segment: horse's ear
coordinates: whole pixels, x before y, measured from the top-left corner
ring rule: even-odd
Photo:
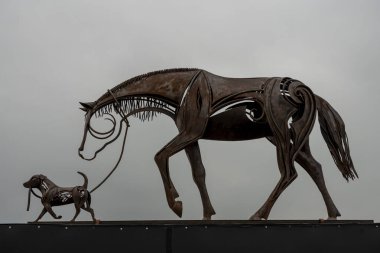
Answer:
[[[81,109],[86,111],[93,108],[95,104],[95,102],[80,102],[80,104],[84,107],[82,108]]]

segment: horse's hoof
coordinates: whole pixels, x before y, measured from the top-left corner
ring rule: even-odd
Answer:
[[[248,219],[251,220],[258,221],[263,220],[267,220],[263,218],[260,216],[261,215],[255,214],[253,215]]]
[[[182,201],[175,201],[174,206],[173,204],[172,209],[177,216],[182,217],[182,209],[183,211]]]
[[[60,215],[55,218],[57,219],[61,219],[63,217]]]
[[[337,217],[329,217],[325,220],[337,220]]]
[[[214,210],[210,210],[212,211],[206,214],[204,214],[203,219],[204,220],[211,220],[212,219],[212,215],[215,215],[216,214]]]
[[[254,216],[253,216],[249,218],[249,220],[258,221],[262,220],[262,218]]]
[[[179,197],[179,195],[175,188],[173,186],[170,190],[171,193],[174,199]]]

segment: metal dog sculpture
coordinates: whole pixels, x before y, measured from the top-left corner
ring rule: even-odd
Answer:
[[[182,202],[178,200],[178,194],[170,178],[168,162],[169,158],[181,150],[185,150],[191,165],[194,180],[199,189],[203,206],[203,219],[210,219],[215,213],[208,195],[205,182],[205,172],[198,144],[198,139],[232,141],[256,139],[265,137],[276,146],[278,165],[281,175],[278,183],[262,207],[250,217],[255,220],[267,219],[274,204],[280,195],[292,182],[298,176],[293,163],[298,162],[313,179],[322,195],[326,206],[329,219],[336,219],[340,214],[326,188],[321,166],[312,156],[309,145],[309,135],[313,127],[317,112],[322,134],[338,168],[346,180],[356,178],[357,174],[351,159],[343,120],[327,101],[316,95],[305,85],[299,81],[289,78],[229,78],[221,77],[200,69],[171,69],[148,73],[132,78],[111,89],[94,102],[81,103],[86,114],[83,139],[78,151],[79,155],[84,158],[82,154],[88,133],[99,139],[106,139],[112,136],[116,127],[115,117],[111,113],[115,111],[121,115],[120,128],[116,136],[101,147],[90,160],[94,159],[98,153],[119,137],[123,121],[129,126],[127,118],[133,114],[143,120],[149,120],[158,113],[166,114],[174,120],[179,132],[174,138],[154,156],[162,178],[168,205],[178,216],[182,216]],[[112,130],[100,132],[93,129],[90,122],[93,115],[99,116],[109,115],[105,118],[113,123]]]
[[[52,209],[52,206],[57,206],[69,204],[74,203],[75,209],[76,211],[74,216],[70,222],[74,222],[76,218],[79,214],[81,209],[85,210],[91,214],[94,223],[99,222],[95,219],[94,210],[90,207],[91,203],[91,196],[89,191],[87,190],[88,180],[85,173],[77,172],[84,177],[84,183],[82,186],[68,187],[60,187],[55,184],[44,175],[35,175],[31,177],[32,178],[23,184],[24,187],[29,188],[28,202],[28,206],[27,210],[29,210],[30,202],[30,196],[31,192],[36,196],[40,198],[44,208],[38,217],[34,222],[38,222],[44,215],[47,212],[56,219],[61,219],[63,216],[57,216]],[[33,187],[39,189],[43,196],[40,197],[32,191]]]

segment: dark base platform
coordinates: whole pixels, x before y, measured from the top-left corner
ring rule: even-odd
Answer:
[[[228,252],[305,252],[309,253],[318,252],[342,252],[346,253],[351,252],[380,252],[380,224],[369,221],[288,221],[226,221],[116,221],[102,222],[98,226],[88,222],[79,222],[72,224],[61,222],[48,222],[21,224],[0,224],[0,251],[9,253],[14,252],[114,252],[171,252],[175,253]]]

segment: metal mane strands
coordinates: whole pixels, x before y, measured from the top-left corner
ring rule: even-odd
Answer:
[[[127,114],[139,109],[148,108],[164,109],[170,112],[174,113],[174,109],[170,105],[165,102],[155,98],[149,97],[131,97],[120,100],[120,105],[125,114]],[[142,121],[151,120],[161,112],[148,110],[137,112],[132,116],[136,117]],[[114,110],[114,104],[109,104],[100,108],[96,113],[96,117],[100,117],[108,113],[112,113]]]
[[[174,68],[172,69],[167,69],[150,72],[131,78],[117,85],[111,89],[112,92],[116,92],[121,89],[130,84],[141,80],[148,77],[159,74],[170,73],[184,72],[191,71],[200,70],[196,68]],[[108,92],[104,94],[97,100],[99,101],[108,96],[109,94]]]

